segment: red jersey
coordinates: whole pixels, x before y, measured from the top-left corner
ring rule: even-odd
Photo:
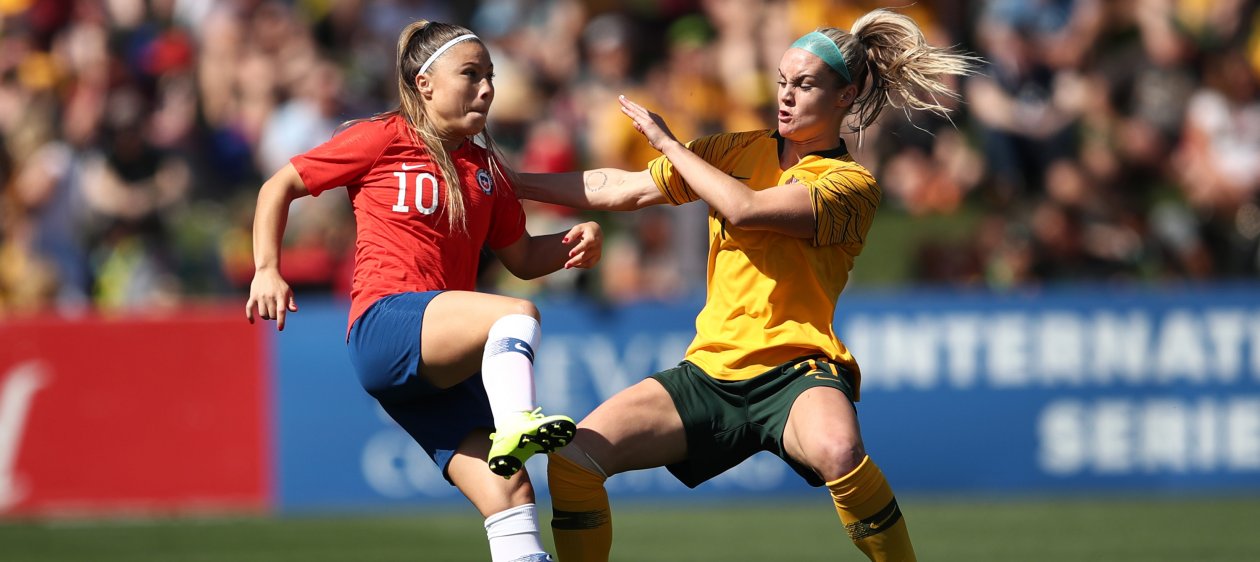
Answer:
[[[346,186],[354,211],[357,232],[349,320],[350,325],[380,297],[403,292],[441,290],[474,290],[481,248],[500,249],[515,242],[525,233],[525,215],[512,186],[490,174],[490,152],[468,140],[450,155],[459,176],[466,209],[467,234],[452,231],[445,211],[445,180],[424,146],[413,142],[406,123],[398,114],[356,123],[323,144],[290,160],[314,197],[329,189]]]

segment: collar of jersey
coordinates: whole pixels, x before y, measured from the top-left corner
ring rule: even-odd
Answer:
[[[839,139],[840,144],[836,148],[808,153],[808,155],[814,155],[823,158],[838,159],[844,157],[848,152],[844,139]],[[770,136],[776,140],[778,155],[783,153],[785,139],[775,130],[771,130]]]

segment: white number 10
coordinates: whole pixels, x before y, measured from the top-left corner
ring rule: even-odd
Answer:
[[[434,174],[422,171],[415,176],[415,193],[414,202],[418,211],[425,215],[433,214],[437,210],[438,204],[438,183]],[[399,181],[399,189],[397,203],[391,207],[393,211],[403,213],[410,212],[410,207],[406,204],[407,176],[406,172],[393,172]],[[427,206],[423,203],[425,191],[428,191],[431,203]]]

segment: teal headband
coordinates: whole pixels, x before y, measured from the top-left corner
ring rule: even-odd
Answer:
[[[833,40],[819,32],[815,31],[802,36],[792,44],[790,48],[800,48],[817,56],[838,73],[848,82],[852,82],[843,54]]]

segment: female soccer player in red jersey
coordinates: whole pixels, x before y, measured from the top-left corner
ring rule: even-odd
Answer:
[[[352,124],[327,142],[295,158],[261,186],[254,224],[255,275],[246,307],[247,318],[275,319],[282,331],[287,313],[297,311],[292,291],[279,272],[281,239],[292,200],[345,185],[355,214],[357,235],[347,342],[351,360],[364,387],[428,453],[447,476],[484,516],[494,562],[549,560],[540,543],[532,488],[522,465],[533,453],[549,452],[568,443],[576,427],[567,416],[542,416],[534,402],[533,357],[539,342],[539,311],[529,301],[474,292],[480,250],[487,245],[511,273],[528,280],[563,268],[595,266],[601,255],[601,229],[594,223],[579,224],[567,232],[535,237],[526,232],[524,213],[485,127],[494,92],[493,67],[487,49],[475,35],[459,26],[421,20],[403,29],[398,43],[399,109]]]
[[[584,208],[630,210],[663,203],[678,205],[702,199],[710,208],[707,301],[696,322],[697,334],[680,366],[658,373],[612,397],[581,421],[574,443],[549,460],[549,479],[557,553],[562,562],[608,560],[611,547],[611,514],[603,482],[612,474],[664,465],[686,485],[694,487],[764,450],[778,455],[812,486],[827,485],[848,537],[873,561],[915,560],[905,521],[884,475],[865,453],[855,408],[860,382],[858,365],[832,328],[837,301],[872,223],[882,192],[868,171],[851,158],[839,133],[851,114],[858,128],[869,126],[894,95],[910,109],[946,112],[935,96],[954,96],[940,77],[970,73],[971,58],[929,46],[915,21],[903,15],[878,9],[856,20],[852,32],[826,27],[802,36],[780,57],[777,129],[718,134],[681,145],[658,116],[622,97],[622,110],[661,155],[640,172],[605,169],[558,175],[524,175],[519,189],[523,197]]]

